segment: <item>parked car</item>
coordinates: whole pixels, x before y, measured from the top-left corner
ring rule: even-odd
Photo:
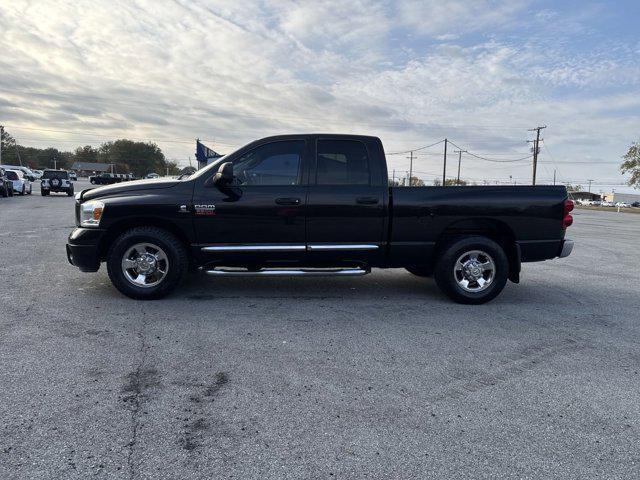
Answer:
[[[153,173],[149,173],[144,177],[148,179],[159,178],[159,174],[155,173],[151,172]]]
[[[77,175],[75,171],[71,170],[68,171],[69,177],[69,179],[73,181],[77,181]]]
[[[32,170],[32,172],[36,180],[40,179],[42,177],[43,171],[41,170]]]
[[[635,201],[637,202],[633,202],[632,205],[631,203],[632,207],[640,207],[640,201]]]
[[[616,202],[615,205],[616,207],[623,208],[630,208],[631,206],[632,205],[626,202]]]
[[[69,173],[65,170],[61,170],[45,169],[41,181],[41,195],[46,196],[53,192],[58,193],[60,192],[65,193],[69,196],[74,196],[74,185],[69,177]]]
[[[6,170],[6,175],[8,179],[12,181],[13,189],[14,192],[20,195],[31,194],[32,192],[32,184],[28,177],[20,170]]]
[[[131,174],[104,173],[96,176],[89,177],[90,183],[100,185],[104,185],[134,180],[134,176]]]
[[[32,171],[32,170],[27,167],[16,165],[0,165],[0,167],[4,168],[6,170],[12,170],[21,171],[26,178],[31,182],[35,181],[36,177]]]
[[[211,276],[309,276],[324,275],[355,276],[369,273],[372,268],[403,268],[420,277],[434,276],[438,287],[456,302],[472,304],[486,303],[500,293],[508,280],[518,283],[521,263],[569,256],[574,242],[564,237],[571,223],[573,205],[564,186],[507,186],[389,187],[383,144],[374,136],[329,135],[280,135],[255,141],[200,170],[188,178],[162,178],[108,186],[82,191],[76,198],[76,229],[70,234],[66,248],[69,261],[83,272],[96,272],[104,261],[111,281],[120,292],[135,299],[162,298],[179,285],[189,269],[202,269]]]
[[[0,196],[4,197],[13,196],[13,184],[11,180],[7,177],[5,169],[0,167]]]
[[[614,207],[614,203],[609,201],[602,201],[600,205],[600,206],[605,207]]]

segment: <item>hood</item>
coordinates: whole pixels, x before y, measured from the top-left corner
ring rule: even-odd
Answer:
[[[151,179],[132,181],[128,181],[86,190],[82,191],[82,201],[97,198],[116,195],[128,192],[141,191],[168,188],[176,185],[181,182],[174,178],[162,178],[160,179]]]

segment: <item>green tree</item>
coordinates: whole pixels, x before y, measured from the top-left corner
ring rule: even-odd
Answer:
[[[15,139],[5,130],[3,128],[0,140],[0,146],[2,153],[2,164],[6,164],[13,165],[18,164]]]
[[[89,145],[85,145],[87,146],[77,147],[74,153],[74,161],[81,162],[86,162],[97,163],[98,161],[99,150]]]
[[[630,173],[631,175],[627,184],[636,188],[640,188],[640,142],[633,142],[629,148],[627,153],[623,157],[624,162],[620,165],[620,169],[623,174]]]
[[[455,186],[457,185],[464,186],[468,184],[466,181],[461,179],[458,184],[456,179],[449,178],[451,179],[445,179],[445,186]],[[434,187],[435,186],[442,186],[442,182],[439,178],[435,178],[433,182]]]
[[[120,139],[115,141],[103,143],[98,150],[98,161],[105,163],[114,164],[117,172],[122,173],[130,172],[137,176],[143,176],[150,172],[154,172],[161,173],[166,172],[167,167],[174,171],[174,166],[165,161],[165,157],[160,148],[154,143],[137,142],[125,139]],[[177,165],[175,169],[177,172]]]

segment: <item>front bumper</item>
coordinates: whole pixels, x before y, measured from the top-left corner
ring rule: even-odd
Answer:
[[[97,272],[100,266],[100,250],[101,243],[106,231],[101,229],[75,228],[69,236],[66,248],[67,256],[69,263],[77,267],[83,272]]]
[[[560,252],[558,256],[559,258],[563,258],[569,256],[571,253],[573,249],[574,243],[574,241],[570,239],[565,239],[562,244],[562,247]]]

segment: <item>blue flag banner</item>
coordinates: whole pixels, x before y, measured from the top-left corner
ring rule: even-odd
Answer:
[[[216,152],[205,145],[198,140],[197,139],[196,146],[196,157],[197,161],[201,164],[208,164],[210,161],[221,157],[222,155]]]

